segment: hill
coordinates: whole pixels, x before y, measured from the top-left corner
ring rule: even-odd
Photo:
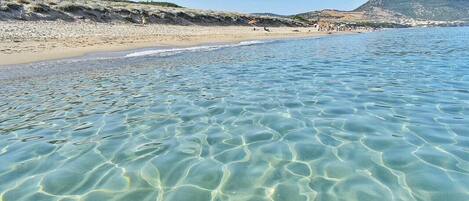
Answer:
[[[305,19],[311,22],[325,21],[337,24],[365,24],[374,27],[392,27],[425,26],[461,26],[469,24],[469,0],[370,0],[355,10],[349,11],[329,10],[315,11],[299,14],[294,17],[298,18]]]
[[[260,16],[275,17],[279,17],[281,18],[288,17],[288,16],[276,14],[274,13],[251,13],[251,15]]]
[[[307,21],[311,24],[321,22],[326,22],[336,24],[344,24],[352,26],[366,27],[379,28],[391,28],[410,27],[409,23],[405,22],[401,17],[394,14],[383,12],[374,12],[374,15],[370,15],[366,12],[362,11],[347,11],[333,10],[327,9],[325,10],[308,12],[295,15],[291,18],[300,21]]]
[[[175,4],[160,2],[135,2],[124,0],[52,0],[44,1],[22,0],[0,0],[0,21],[12,21],[16,20],[25,21],[40,21],[38,20],[53,21],[59,20],[66,21],[87,21],[107,23],[112,22],[122,23],[153,24],[190,25],[219,26],[229,26],[234,25],[243,26],[249,26],[249,21],[255,20],[259,26],[288,26],[292,27],[305,26],[303,22],[292,19],[286,18],[267,16],[261,16],[229,12],[222,12],[202,10],[183,8]]]
[[[398,14],[414,19],[419,20],[448,21],[469,21],[469,0],[371,0],[366,3],[355,10],[356,11],[361,11],[371,13],[377,10],[381,10],[387,12]]]

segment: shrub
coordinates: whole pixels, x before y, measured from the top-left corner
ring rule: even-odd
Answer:
[[[293,16],[292,19],[295,20],[302,22],[310,22],[308,20],[301,16],[295,15],[297,16]]]
[[[10,9],[15,10],[19,10],[23,8],[24,7],[20,4],[12,3],[7,3],[6,6]]]
[[[41,13],[47,12],[49,10],[47,6],[42,4],[33,4],[35,5],[31,5],[29,8],[32,12]]]
[[[63,4],[56,7],[59,10],[66,12],[74,12],[82,10],[87,9],[85,6],[73,4],[74,3],[65,3],[67,4]]]
[[[28,0],[17,0],[17,3],[24,4],[30,4],[30,1]]]
[[[9,7],[5,5],[1,5],[0,7],[0,11],[9,11]]]

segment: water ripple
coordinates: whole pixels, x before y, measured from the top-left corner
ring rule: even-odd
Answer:
[[[469,94],[467,89],[469,85],[469,32],[467,28],[435,28],[395,30],[358,35],[284,41],[230,48],[226,47],[212,51],[191,51],[171,56],[151,55],[135,57],[94,60],[55,61],[0,70],[0,201],[45,200],[155,200],[194,201],[221,200],[330,201],[334,200],[469,201]]]

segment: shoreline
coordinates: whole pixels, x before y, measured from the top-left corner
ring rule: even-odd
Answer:
[[[190,47],[211,44],[224,44],[237,43],[245,41],[316,37],[335,35],[353,34],[358,32],[337,32],[329,33],[316,31],[312,28],[298,27],[279,27],[269,28],[270,32],[265,31],[258,27],[254,32],[253,27],[239,26],[186,26],[164,25],[149,25],[143,26],[128,24],[81,23],[53,22],[9,22],[0,22],[0,26],[6,27],[0,33],[0,67],[32,63],[43,61],[64,59],[84,56],[89,54],[105,52],[130,51],[143,48],[160,47]]]

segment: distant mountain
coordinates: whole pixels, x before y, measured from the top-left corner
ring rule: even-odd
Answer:
[[[298,14],[294,19],[299,20],[296,18],[304,19],[310,22],[317,22],[319,21],[337,23],[360,24],[372,24],[381,27],[396,27],[396,25],[409,26],[465,26],[469,25],[469,0],[370,0],[356,9],[351,11],[327,10],[329,9]]]
[[[409,18],[421,20],[446,21],[454,21],[458,20],[465,21],[469,21],[469,0],[369,0],[369,1],[355,10],[356,11],[361,11],[370,13],[378,11],[382,11],[405,16]]]
[[[275,17],[279,17],[283,18],[284,17],[288,17],[284,15],[281,15],[273,13],[251,13],[252,15],[256,16],[260,16]]]

